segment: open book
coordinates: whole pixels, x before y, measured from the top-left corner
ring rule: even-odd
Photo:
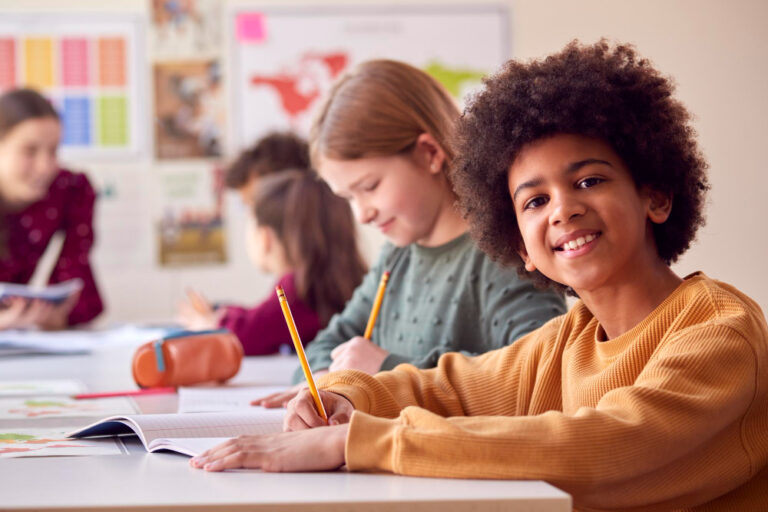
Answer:
[[[40,299],[56,303],[61,302],[83,288],[83,283],[81,279],[77,278],[39,288],[23,284],[0,282],[0,300],[11,297],[20,297],[28,299]]]
[[[66,436],[74,438],[123,435],[137,435],[148,451],[168,450],[191,456],[197,455],[229,438],[245,434],[265,434],[281,432],[285,409],[269,409],[255,408],[251,410],[230,412],[155,414],[151,414],[109,417],[83,428],[70,433]]]

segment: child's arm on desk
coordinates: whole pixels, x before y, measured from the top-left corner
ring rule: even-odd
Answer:
[[[313,399],[308,389],[304,389],[289,403],[289,410],[284,421],[284,433],[264,436],[254,435],[244,435],[229,440],[190,460],[190,466],[211,471],[219,471],[235,468],[260,468],[266,471],[312,471],[336,469],[345,463],[345,446],[350,418],[354,409],[350,401],[338,394],[326,391],[320,391],[320,396],[329,419],[328,425],[319,415]]]
[[[190,466],[208,471],[220,471],[237,468],[261,469],[265,471],[276,472],[318,471],[337,469],[345,463],[345,445],[348,428],[348,423],[326,427],[269,435],[243,435],[229,440],[190,460]]]

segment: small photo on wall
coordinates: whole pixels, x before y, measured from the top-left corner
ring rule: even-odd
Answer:
[[[220,157],[224,122],[224,100],[221,84],[221,75],[218,61],[214,60],[191,61],[158,63],[154,65],[155,123],[156,157],[160,159]]]
[[[151,0],[152,20],[150,35],[154,55],[162,59],[198,58],[202,55],[206,56],[216,52],[221,40],[221,9],[223,2],[219,0]]]
[[[219,165],[211,169],[164,169],[158,176],[160,183],[159,191],[161,195],[158,204],[162,205],[156,220],[156,233],[159,249],[158,257],[160,266],[181,266],[205,264],[222,264],[227,262],[227,244],[223,210],[224,193],[223,178],[223,169]]]

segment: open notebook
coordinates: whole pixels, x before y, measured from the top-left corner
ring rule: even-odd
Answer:
[[[269,409],[255,408],[247,411],[176,414],[151,414],[108,417],[81,429],[71,432],[66,436],[74,438],[125,435],[137,435],[148,451],[168,450],[191,456],[197,455],[229,438],[245,434],[265,434],[281,432],[285,409]]]

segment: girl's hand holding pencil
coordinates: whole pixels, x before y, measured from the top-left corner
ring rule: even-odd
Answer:
[[[377,373],[380,369],[389,352],[377,345],[371,341],[374,328],[384,297],[391,272],[386,270],[382,274],[369,318],[363,336],[357,336],[336,347],[330,354],[333,361],[329,367],[329,371],[335,371],[347,369],[356,369],[371,374]]]
[[[332,362],[328,371],[334,371],[352,369],[363,371],[369,374],[374,374],[380,371],[382,364],[389,354],[389,352],[368,339],[360,336],[356,336],[348,341],[337,346],[331,353]]]
[[[357,336],[337,346],[331,353],[332,362],[329,368],[315,371],[315,375],[321,375],[328,372],[349,369],[360,370],[370,374],[378,373],[389,352],[370,341],[378,314],[380,310],[391,272],[386,270],[381,276],[374,302],[363,336]],[[307,382],[303,382],[285,391],[258,398],[252,401],[251,405],[259,405],[267,408],[284,407],[302,390],[307,388]],[[287,312],[286,317],[287,322],[291,313]],[[304,350],[299,346],[296,353]],[[286,300],[282,299],[281,306]],[[285,308],[289,310],[286,302]]]

